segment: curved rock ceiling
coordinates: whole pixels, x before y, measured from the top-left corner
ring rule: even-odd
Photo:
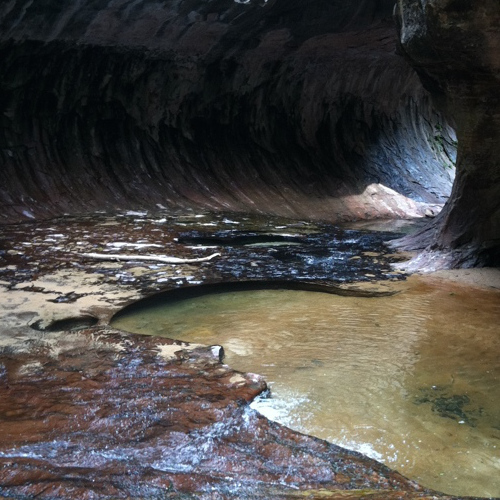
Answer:
[[[264,212],[336,221],[364,218],[422,215],[430,204],[442,204],[451,190],[456,143],[454,133],[441,114],[434,110],[416,75],[404,59],[395,53],[397,35],[392,18],[392,0],[316,0],[306,3],[298,0],[232,1],[79,0],[74,2],[9,0],[0,5],[0,220],[7,221],[116,207],[199,206],[217,209]]]

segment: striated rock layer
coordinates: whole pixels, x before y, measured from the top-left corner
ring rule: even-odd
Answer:
[[[452,183],[455,145],[454,133],[441,114],[435,112],[414,71],[395,53],[396,33],[392,18],[392,0],[321,1],[277,0],[241,3],[228,0],[183,2],[179,1],[130,0],[61,2],[49,0],[44,3],[12,0],[0,4],[0,218],[9,221],[113,207],[198,206],[333,220],[420,215],[436,213],[447,197]]]

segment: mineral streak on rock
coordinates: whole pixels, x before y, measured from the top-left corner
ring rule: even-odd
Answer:
[[[453,174],[454,132],[433,109],[413,70],[395,53],[396,33],[392,18],[392,0],[319,1],[283,0],[236,2],[230,0],[181,2],[131,1],[96,2],[89,0],[68,3],[50,0],[43,3],[9,0],[0,6],[0,214],[5,221],[111,207],[198,206],[332,220],[415,216],[438,211],[450,191]]]

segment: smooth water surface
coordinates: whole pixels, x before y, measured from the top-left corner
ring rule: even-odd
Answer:
[[[226,353],[225,362],[238,370],[263,374],[269,383],[272,395],[254,402],[253,406],[265,415],[294,429],[364,453],[431,488],[457,495],[500,496],[500,293],[413,277],[405,284],[402,292],[394,296],[373,298],[338,296],[324,293],[286,290],[259,290],[217,293],[147,308],[123,316],[114,321],[114,326],[128,331],[165,336],[191,342],[223,345]]]

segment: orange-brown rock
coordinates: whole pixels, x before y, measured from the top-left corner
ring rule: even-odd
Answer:
[[[135,260],[97,261],[80,257],[99,246],[102,253],[113,252],[114,244],[125,244],[122,252],[173,255],[189,257],[201,256],[208,250],[180,243],[178,239],[213,237],[214,224],[227,229],[228,223],[224,216],[168,215],[164,212],[155,216],[142,213],[74,217],[4,226],[0,240],[0,496],[10,498],[183,498],[295,498],[303,494],[310,498],[437,498],[376,461],[272,423],[248,408],[248,402],[266,387],[260,376],[240,374],[220,363],[220,347],[196,346],[165,339],[129,334],[106,327],[111,317],[124,306],[160,290],[188,291],[196,283],[213,284],[238,280],[288,279],[294,277],[286,262],[270,257],[266,247],[241,246],[237,252],[228,248],[219,259],[194,264],[157,265]],[[378,252],[348,262],[342,272],[356,276],[368,265],[380,276],[390,273],[389,258]],[[309,226],[314,242],[309,251],[334,254],[340,232],[324,234]],[[315,269],[304,261],[294,264],[294,271],[320,287],[324,271],[320,259]],[[349,231],[349,251],[359,254],[366,249],[366,240],[353,244],[355,231]],[[255,231],[239,231],[238,238],[255,238]],[[146,248],[137,248],[137,239],[150,242]],[[283,229],[288,222],[281,219],[275,223]],[[342,291],[365,296],[367,291]],[[258,258],[259,267],[249,265]],[[288,229],[298,228],[293,220]]]

